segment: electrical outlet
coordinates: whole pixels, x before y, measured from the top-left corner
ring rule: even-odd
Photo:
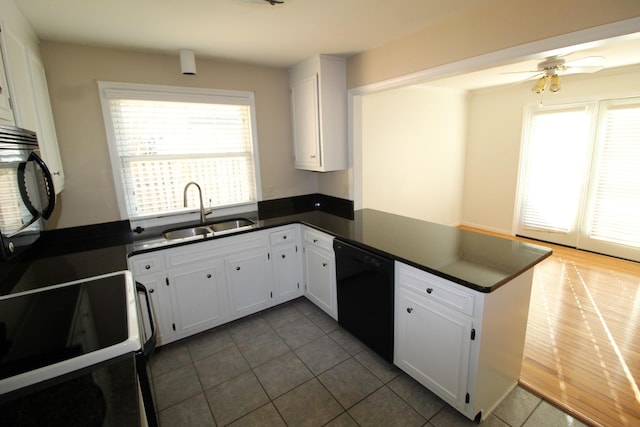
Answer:
[[[275,197],[275,188],[271,185],[264,185],[262,191],[263,189],[263,197],[266,198],[270,198]]]

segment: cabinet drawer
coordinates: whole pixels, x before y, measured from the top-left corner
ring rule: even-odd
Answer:
[[[271,245],[275,245],[290,244],[295,243],[296,239],[296,232],[295,228],[292,227],[283,229],[270,233],[270,241]]]
[[[135,257],[129,258],[128,264],[135,275],[139,275],[146,274],[155,273],[163,270],[164,265],[163,264],[162,256],[156,255],[157,256]]]
[[[415,268],[403,264],[397,263],[398,285],[413,290],[435,302],[442,304],[466,315],[473,316],[474,312],[474,296],[472,291],[466,291],[464,287],[437,276]]]
[[[304,234],[305,245],[307,246],[314,247],[332,252],[333,252],[333,236],[329,235],[325,233],[310,229],[305,229]]]

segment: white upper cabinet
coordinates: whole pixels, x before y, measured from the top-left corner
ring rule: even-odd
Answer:
[[[45,75],[44,68],[37,52],[26,41],[16,34],[5,23],[2,27],[0,34],[2,41],[5,65],[11,96],[14,116],[16,125],[36,132],[42,157],[47,164],[52,174],[56,194],[64,189],[64,176]]]
[[[290,71],[290,91],[292,110],[295,168],[322,172],[348,169],[347,132],[346,62],[344,58],[325,55],[317,55],[294,66]]]
[[[0,125],[15,125],[12,108],[11,109],[10,93],[6,76],[3,54],[0,54]]]

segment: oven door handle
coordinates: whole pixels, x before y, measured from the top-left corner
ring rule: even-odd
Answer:
[[[136,292],[145,294],[145,298],[151,330],[151,336],[142,345],[142,350],[144,354],[148,357],[152,354],[155,348],[156,344],[156,329],[153,317],[153,313],[150,301],[149,293],[145,286],[139,282],[136,281]],[[142,323],[145,319],[141,319]]]

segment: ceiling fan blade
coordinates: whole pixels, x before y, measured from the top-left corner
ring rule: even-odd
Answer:
[[[536,80],[545,75],[545,73],[543,72],[535,72],[537,73],[533,75],[528,77],[528,78],[518,81],[517,83],[522,83],[528,81]]]
[[[589,56],[566,62],[564,65],[566,67],[598,67],[602,68],[604,66],[604,62],[605,58],[601,56]]]
[[[526,70],[524,71],[518,71],[502,72],[498,74],[515,74],[532,73],[539,73],[539,70]]]
[[[603,66],[567,66],[564,71],[564,74],[589,73],[593,73],[601,70],[605,67]]]

